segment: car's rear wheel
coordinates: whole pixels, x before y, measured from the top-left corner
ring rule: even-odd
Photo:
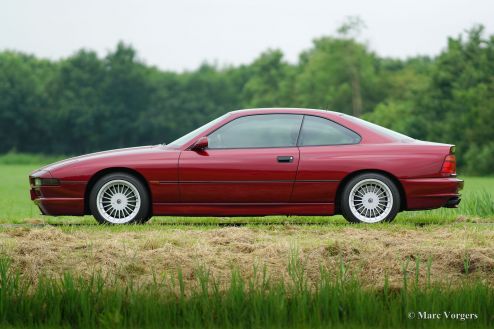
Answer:
[[[394,219],[400,208],[400,195],[398,189],[392,180],[382,174],[374,173],[365,173],[352,178],[345,186],[342,193],[340,208],[343,215],[349,222],[356,223],[370,223],[389,222]]]
[[[126,173],[113,173],[104,176],[98,180],[91,190],[89,204],[91,212],[98,222],[102,224],[138,224],[146,222],[150,218],[149,209],[149,198],[147,190],[143,183],[135,177]]]

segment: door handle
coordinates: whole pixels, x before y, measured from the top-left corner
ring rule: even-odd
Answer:
[[[278,156],[277,159],[278,162],[283,163],[289,163],[293,162],[294,157],[292,156]]]

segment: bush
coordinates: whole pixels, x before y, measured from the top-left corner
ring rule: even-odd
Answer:
[[[494,174],[494,142],[491,142],[483,146],[472,145],[466,153],[465,156],[465,161],[466,165],[465,169],[469,175],[485,175]]]

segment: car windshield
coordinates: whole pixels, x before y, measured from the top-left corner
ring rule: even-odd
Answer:
[[[179,147],[183,145],[187,142],[196,137],[217,123],[225,118],[231,114],[228,113],[224,115],[200,127],[187,134],[168,144],[167,146],[172,147]]]
[[[359,118],[348,115],[344,115],[344,117],[358,123],[363,125],[368,128],[382,135],[393,138],[393,139],[401,141],[413,141],[414,139],[408,136],[394,131],[378,125],[364,120]]]

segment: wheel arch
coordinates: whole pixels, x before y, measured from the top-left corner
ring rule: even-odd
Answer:
[[[335,214],[341,214],[340,206],[341,200],[341,195],[346,184],[353,178],[358,175],[368,173],[376,173],[381,174],[385,176],[395,183],[395,184],[398,189],[400,196],[400,207],[399,211],[406,210],[406,194],[404,190],[403,186],[397,177],[390,173],[386,171],[377,169],[364,169],[362,170],[355,171],[348,174],[341,180],[339,184],[336,192],[335,205]]]
[[[125,167],[109,167],[111,168],[106,168],[99,171],[93,174],[89,180],[85,190],[84,199],[84,212],[87,216],[91,214],[89,206],[89,196],[94,186],[99,179],[104,176],[108,174],[115,173],[126,173],[131,175],[138,179],[145,187],[148,193],[149,199],[150,200],[149,205],[149,215],[152,215],[152,196],[151,191],[149,185],[147,181],[143,175],[137,171],[133,169]]]

